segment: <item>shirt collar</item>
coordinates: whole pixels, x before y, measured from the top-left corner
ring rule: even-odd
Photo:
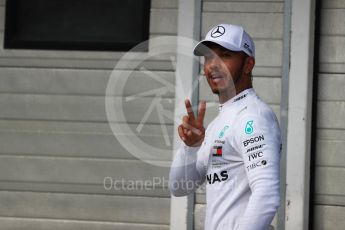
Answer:
[[[225,107],[231,106],[232,104],[237,102],[240,101],[246,97],[247,97],[248,94],[251,94],[255,92],[253,88],[248,88],[250,89],[247,89],[241,92],[235,96],[224,103],[223,104],[219,104],[219,111],[220,111]]]

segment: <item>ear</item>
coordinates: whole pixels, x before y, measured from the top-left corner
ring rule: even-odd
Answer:
[[[251,57],[247,57],[246,60],[245,67],[244,65],[244,70],[245,74],[250,74],[252,71],[254,67],[255,63],[255,58]]]

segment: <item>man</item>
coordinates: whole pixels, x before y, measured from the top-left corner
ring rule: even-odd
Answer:
[[[209,125],[205,131],[203,124],[206,106],[205,102],[201,102],[199,106],[199,114],[195,118],[189,99],[185,102],[188,115],[184,116],[178,130],[179,135],[183,143],[176,155],[171,168],[169,184],[172,195],[181,196],[194,192],[202,183],[206,182],[206,209],[205,230],[267,230],[280,204],[279,183],[279,167],[281,143],[280,129],[275,115],[268,105],[261,101],[252,87],[252,70],[255,64],[255,51],[253,39],[239,26],[224,24],[220,24],[209,31],[204,40],[198,43],[194,50],[194,54],[198,56],[204,56],[204,73],[212,92],[219,96],[219,114]]]

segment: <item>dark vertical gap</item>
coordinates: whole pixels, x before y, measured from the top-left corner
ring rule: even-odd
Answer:
[[[318,93],[318,89],[319,59],[320,41],[321,31],[321,11],[322,5],[321,0],[316,0],[315,5],[315,18],[314,55],[314,60],[313,67],[314,65],[313,78],[312,101],[312,113],[311,136],[311,143],[310,166],[310,187],[309,210],[309,230],[314,230],[314,224],[315,216],[314,218],[315,189],[315,185],[316,153],[317,131],[317,109]]]
[[[202,24],[202,19],[203,7],[204,1],[202,0],[200,2],[199,8],[196,7],[195,10],[195,15],[200,15],[200,21],[198,22],[196,21],[194,25],[195,26],[197,26],[198,34],[195,36],[197,36],[197,40],[196,38],[193,38],[200,42],[201,38]],[[196,97],[195,101],[197,102],[197,106],[200,102],[200,84],[197,77],[197,78],[193,80],[193,85],[196,84],[197,84],[197,86],[194,92],[192,92],[194,97]],[[191,226],[191,230],[194,229],[195,229],[195,207],[197,203],[197,193],[194,193],[194,198],[193,202],[192,211],[191,215],[192,215],[191,219],[192,221]],[[200,61],[198,61],[197,64],[197,68],[196,73],[198,74],[197,76],[200,76],[201,74],[201,66]],[[202,57],[196,57],[198,58],[194,60],[198,60]]]

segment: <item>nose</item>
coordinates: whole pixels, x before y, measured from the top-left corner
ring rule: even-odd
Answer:
[[[208,59],[205,63],[205,64],[207,67],[208,68],[211,70],[218,69],[220,64],[220,59],[217,55],[213,55],[213,56],[208,58]]]

